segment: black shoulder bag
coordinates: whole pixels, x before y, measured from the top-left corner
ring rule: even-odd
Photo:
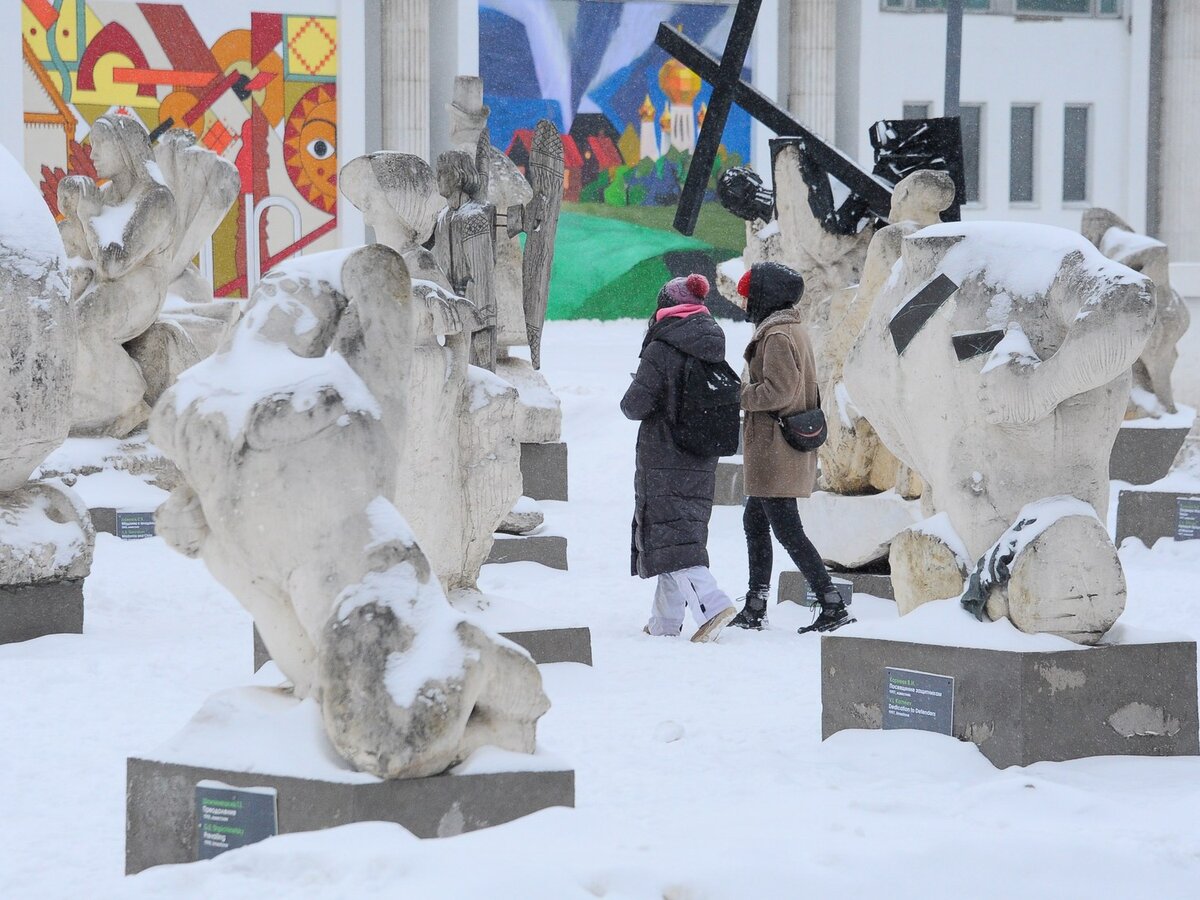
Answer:
[[[776,415],[775,418],[785,440],[791,447],[800,452],[814,452],[827,440],[827,422],[821,406],[819,390],[818,391],[817,406],[813,409],[807,410],[788,416]]]

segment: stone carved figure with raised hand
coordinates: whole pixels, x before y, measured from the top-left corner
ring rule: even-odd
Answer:
[[[1108,260],[1078,235],[1052,227],[1009,223],[956,223],[931,226],[907,236],[882,232],[875,241],[899,241],[899,257],[875,298],[864,328],[846,361],[845,380],[851,397],[889,449],[925,479],[925,511],[945,517],[902,534],[892,545],[890,559],[898,607],[904,612],[938,596],[930,586],[939,571],[960,591],[966,568],[979,561],[963,600],[976,614],[1010,618],[1022,631],[1055,633],[1082,643],[1096,643],[1112,625],[1124,607],[1125,584],[1116,550],[1103,524],[1107,512],[1109,456],[1128,400],[1132,366],[1142,352],[1153,325],[1153,288],[1147,278]]]
[[[1133,389],[1126,418],[1156,418],[1177,412],[1171,381],[1172,373],[1178,357],[1176,345],[1190,325],[1190,314],[1184,301],[1170,285],[1169,247],[1160,241],[1138,233],[1114,213],[1104,208],[1091,208],[1083,214],[1081,230],[1084,236],[1106,256],[1150,278],[1155,286],[1156,315],[1153,329],[1145,348],[1133,368]]]
[[[301,696],[318,699],[328,734],[339,753],[358,768],[386,778],[417,777],[441,772],[484,744],[532,753],[537,719],[549,708],[536,667],[524,652],[468,623],[448,604],[432,564],[392,503],[399,479],[420,480],[400,465],[409,438],[423,429],[428,409],[415,407],[409,385],[423,374],[414,349],[421,327],[406,265],[396,252],[375,244],[360,250],[309,256],[278,267],[259,284],[245,316],[215,355],[188,370],[164,396],[151,418],[151,437],[176,462],[187,481],[158,512],[159,533],[177,550],[200,558],[251,612],[273,657]]]
[[[77,375],[72,403],[72,433],[124,436],[144,422],[150,409],[145,402],[146,379],[123,345],[152,326],[163,305],[167,286],[178,274],[172,262],[178,219],[175,199],[154,160],[148,134],[137,118],[106,114],[98,119],[91,132],[92,157],[98,175],[109,180],[103,187],[83,176],[70,176],[59,183],[60,208],[65,216],[63,231],[78,261],[73,273],[76,278]]]

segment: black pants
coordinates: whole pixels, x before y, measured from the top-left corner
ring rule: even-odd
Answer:
[[[749,562],[749,590],[770,590],[773,561],[772,530],[819,599],[833,584],[819,553],[805,533],[795,498],[771,498],[747,497],[744,507],[743,523],[747,542]]]

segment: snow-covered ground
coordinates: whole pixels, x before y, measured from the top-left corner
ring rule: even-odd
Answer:
[[[123,878],[125,758],[160,747],[188,721],[209,694],[251,679],[251,619],[199,564],[172,553],[159,539],[125,543],[101,534],[87,591],[86,633],[0,647],[0,778],[7,811],[0,819],[0,897],[342,898],[580,898],[1013,897],[1195,897],[1200,885],[1200,758],[1103,758],[996,771],[971,745],[919,732],[848,732],[820,741],[819,639],[794,633],[811,614],[790,604],[771,610],[772,629],[762,634],[730,631],[709,646],[642,635],[654,585],[627,576],[635,427],[616,410],[640,345],[641,323],[550,323],[545,340],[545,371],[562,398],[571,469],[571,503],[553,506],[553,529],[570,537],[570,573],[524,564],[486,567],[484,589],[591,625],[596,667],[562,664],[542,667],[552,706],[538,733],[545,751],[575,766],[578,808],[549,810],[497,828],[437,841],[418,841],[393,824],[367,823],[321,833],[284,836],[202,863],[157,869]],[[1200,543],[1163,542],[1151,551],[1134,544],[1122,551],[1130,587],[1127,625],[1200,635]],[[739,508],[717,508],[710,528],[713,568],[728,591],[743,593],[747,571]],[[895,617],[893,604],[860,595],[854,605],[860,621]],[[734,361],[749,334],[746,325],[728,328]]]

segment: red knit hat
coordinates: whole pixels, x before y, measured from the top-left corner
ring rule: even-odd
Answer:
[[[747,270],[740,279],[737,286],[737,291],[739,295],[745,298],[749,297],[751,277],[751,272],[748,268]]]

